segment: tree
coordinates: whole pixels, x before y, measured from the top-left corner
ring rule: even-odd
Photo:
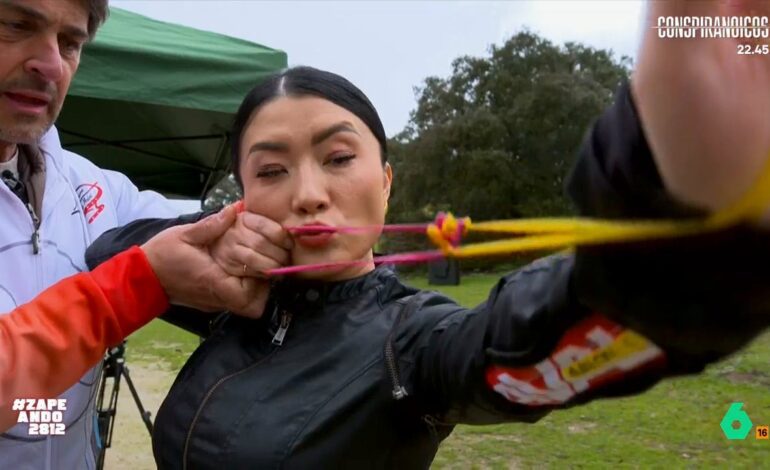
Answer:
[[[236,202],[242,198],[242,193],[235,180],[234,176],[231,172],[230,174],[218,182],[207,194],[203,206],[204,210],[217,210],[229,204]]]
[[[451,209],[457,215],[470,215],[477,220],[563,214],[570,213],[570,207],[562,192],[563,181],[576,151],[588,126],[611,101],[615,89],[621,81],[628,78],[631,62],[627,56],[615,61],[611,51],[599,50],[574,43],[558,46],[528,31],[513,36],[501,46],[491,46],[489,57],[461,57],[452,62],[453,73],[449,78],[428,77],[422,87],[416,89],[417,105],[406,128],[391,141],[391,158],[396,176],[390,216],[392,220],[408,221],[424,220],[433,216],[437,210]]]

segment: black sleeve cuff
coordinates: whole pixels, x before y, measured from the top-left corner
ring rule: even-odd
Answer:
[[[105,232],[86,249],[85,259],[87,266],[91,270],[116,255],[136,245],[142,245],[154,236],[167,228],[195,222],[215,212],[214,210],[183,215],[174,219],[140,219],[121,227],[114,228]]]

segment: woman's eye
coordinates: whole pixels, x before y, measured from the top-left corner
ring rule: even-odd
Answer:
[[[347,154],[343,155],[337,155],[329,159],[327,163],[333,166],[343,166],[347,164],[351,161],[356,157],[354,154]]]
[[[262,170],[258,171],[257,176],[259,178],[273,178],[277,177],[286,172],[286,170],[282,168],[267,168]]]

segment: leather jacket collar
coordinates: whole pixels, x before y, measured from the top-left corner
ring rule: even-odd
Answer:
[[[295,314],[322,309],[325,305],[342,302],[355,298],[363,293],[383,284],[389,280],[396,279],[392,270],[389,266],[379,266],[372,271],[362,276],[353,279],[335,282],[329,282],[312,280],[290,279],[280,281],[273,286],[272,293],[273,305],[280,309],[289,311]]]

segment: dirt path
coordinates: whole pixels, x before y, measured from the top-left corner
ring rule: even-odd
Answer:
[[[118,400],[118,409],[115,423],[111,448],[106,451],[105,470],[152,470],[156,468],[152,454],[151,440],[127,385],[122,379]],[[128,366],[130,374],[141,400],[146,409],[152,413],[151,418],[154,422],[157,411],[172,383],[176,375],[165,364],[138,362],[130,362]]]

